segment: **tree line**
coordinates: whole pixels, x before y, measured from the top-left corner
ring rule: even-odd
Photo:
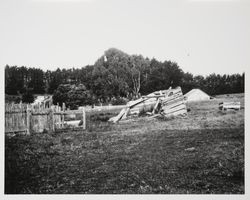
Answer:
[[[244,74],[220,75],[214,73],[204,77],[200,75],[195,76],[190,73],[185,73],[175,62],[169,61],[160,62],[154,58],[152,59],[146,58],[141,55],[130,55],[120,50],[114,48],[110,48],[96,61],[94,65],[88,65],[82,68],[58,69],[53,71],[49,70],[45,71],[37,68],[28,68],[24,66],[20,67],[7,65],[5,68],[5,93],[10,95],[37,94],[54,94],[54,100],[59,102],[68,98],[74,94],[76,98],[80,95],[84,93],[83,98],[89,98],[89,100],[84,100],[77,104],[88,104],[98,102],[109,102],[115,99],[118,100],[122,98],[132,99],[154,91],[167,89],[170,87],[182,86],[183,94],[194,88],[199,88],[210,95],[236,93],[240,93],[244,92]],[[67,93],[72,92],[66,97],[62,97],[63,93]]]

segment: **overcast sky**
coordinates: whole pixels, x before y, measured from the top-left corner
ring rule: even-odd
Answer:
[[[155,58],[161,61],[168,60],[175,61],[186,72],[205,75],[212,73],[228,74],[244,72],[250,65],[250,0],[245,0],[0,0],[0,64],[3,68],[6,64],[31,67],[38,67],[44,70],[60,68],[81,67],[92,64],[110,47],[115,47],[129,54],[140,54],[146,57]]]

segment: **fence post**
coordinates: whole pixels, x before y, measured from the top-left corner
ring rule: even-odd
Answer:
[[[62,113],[63,111],[62,116],[62,128],[64,128],[64,120],[65,114],[64,116],[65,112],[65,103],[63,103],[62,108]]]
[[[52,128],[53,133],[55,130],[55,126],[54,113],[54,108],[52,105],[50,109],[51,109],[51,114]]]
[[[27,105],[26,115],[27,113],[26,117],[27,115],[27,134],[30,135],[30,123],[31,119],[30,121],[31,115],[31,110],[29,105]]]
[[[86,114],[84,106],[83,108],[83,128],[85,131],[86,127]]]

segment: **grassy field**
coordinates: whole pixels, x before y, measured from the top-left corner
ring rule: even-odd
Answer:
[[[149,194],[153,193],[174,194],[244,194],[244,94],[236,95],[221,95],[209,102],[191,103],[187,105],[190,110],[187,117],[179,117],[167,120],[142,117],[125,121],[118,124],[111,124],[105,121],[109,118],[105,115],[93,116],[87,131],[72,131],[57,133],[34,134],[30,136],[16,136],[11,138],[5,137],[5,193],[66,194],[86,194],[90,193],[101,194],[127,193],[132,194]],[[239,111],[229,111],[223,112],[218,109],[218,103],[226,100],[230,101],[235,100],[241,102],[243,109]]]

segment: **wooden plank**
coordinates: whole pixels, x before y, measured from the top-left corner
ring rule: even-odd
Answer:
[[[163,99],[162,98],[163,102],[170,101],[174,100],[178,98],[183,98],[184,100],[184,95],[183,97],[182,93],[181,93],[167,97]]]
[[[86,115],[85,108],[82,109],[83,115],[83,124],[82,127],[83,125],[83,130],[86,130]]]
[[[145,99],[155,98],[166,97],[166,95],[155,95],[153,96],[142,96],[143,99],[147,98]]]
[[[177,116],[178,115],[183,115],[187,114],[187,110],[186,109],[182,109],[177,111],[176,111],[172,113],[164,114],[165,117]]]
[[[236,109],[240,110],[240,105],[223,105],[223,109]]]
[[[130,108],[126,108],[126,110],[124,114],[121,119],[126,119],[129,112],[130,112]]]
[[[51,111],[52,123],[52,130],[54,133],[55,129],[55,118],[54,111],[54,107],[51,107]]]
[[[63,113],[62,118],[62,128],[64,128],[64,118],[65,116]],[[62,112],[64,113],[65,111],[65,107],[66,109],[65,104],[66,103],[63,103],[62,108]]]
[[[155,114],[156,110],[157,109],[160,102],[160,99],[158,99],[153,109],[152,114]]]
[[[240,102],[223,102],[223,105],[240,105]]]
[[[47,112],[32,112],[32,115],[34,116],[38,115],[36,116],[49,115],[50,114],[49,111],[45,111]]]
[[[27,107],[27,121],[26,119],[27,125],[27,134],[30,135],[30,125],[31,115],[31,111],[30,107]]]
[[[164,105],[174,103],[180,101],[184,101],[184,99],[183,95],[175,98],[167,98],[162,100],[162,104]]]
[[[144,99],[139,99],[134,102],[133,101],[130,105],[129,103],[128,106],[130,109],[139,104],[147,100],[146,98]]]
[[[8,111],[5,111],[6,114],[19,113],[25,113],[27,111],[13,111],[15,110],[11,111],[12,110]]]
[[[183,102],[182,104],[180,104],[171,108],[164,109],[166,108],[164,107],[161,108],[166,112],[173,112],[180,109],[185,108],[186,110],[186,106]]]
[[[78,114],[82,114],[82,109],[80,110],[65,110],[64,112],[62,111],[58,111],[54,112],[54,115],[63,115]]]
[[[23,132],[27,132],[27,129],[14,129],[12,130],[5,130],[5,133],[10,133]]]
[[[186,109],[186,105],[185,104],[181,104],[181,105],[175,107],[171,109],[164,109],[163,107],[163,113],[166,114],[173,113],[183,109],[187,110]]]
[[[123,108],[118,115],[109,119],[109,121],[110,121],[115,123],[121,119],[121,118],[125,113],[126,109],[124,108]]]
[[[180,102],[177,102],[173,104],[168,105],[164,105],[161,107],[165,110],[169,110],[176,107],[183,105],[184,105],[186,104],[182,101],[178,101]]]
[[[219,108],[224,110],[229,109],[235,109],[240,110],[241,106],[240,107],[240,102],[223,102],[219,103]]]

